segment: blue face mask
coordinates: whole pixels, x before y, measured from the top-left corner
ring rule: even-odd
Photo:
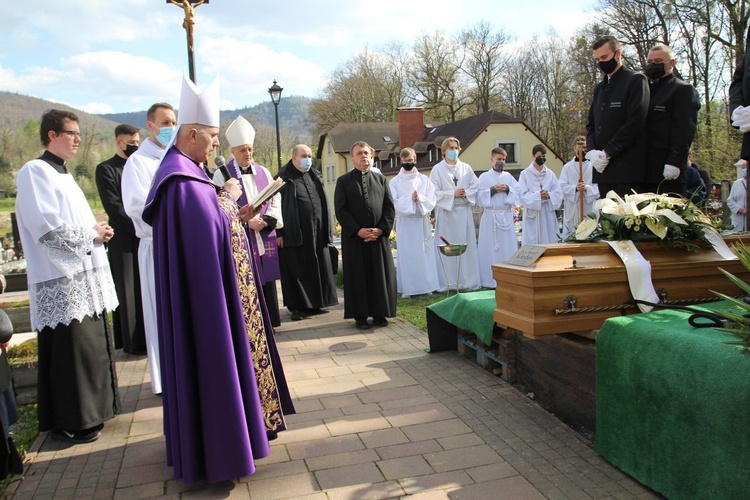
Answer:
[[[166,147],[169,143],[174,133],[175,127],[168,126],[170,127],[162,127],[159,129],[159,133],[156,138],[162,145]]]
[[[300,159],[300,169],[305,172],[309,170],[311,168],[312,164],[312,159],[310,158],[304,157]]]
[[[455,150],[451,149],[453,150],[448,150],[446,153],[446,158],[451,161],[455,161],[457,160],[459,156],[459,150]]]

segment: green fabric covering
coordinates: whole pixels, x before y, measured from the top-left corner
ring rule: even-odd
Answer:
[[[608,319],[597,337],[597,408],[596,451],[612,463],[642,483],[672,499],[729,499],[750,498],[750,354],[744,354],[739,347],[722,343],[736,337],[710,328],[694,329],[687,322],[689,313],[662,310],[657,312]]]
[[[442,319],[462,329],[476,334],[479,339],[486,344],[491,344],[494,325],[494,310],[496,306],[494,290],[459,293],[427,307]]]

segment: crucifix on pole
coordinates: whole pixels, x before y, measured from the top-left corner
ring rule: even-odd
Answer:
[[[195,69],[194,70],[193,28],[195,23],[194,18],[194,8],[204,3],[208,4],[209,0],[167,0],[167,2],[178,6],[183,9],[185,13],[185,17],[182,25],[186,32],[187,38],[188,65],[189,69],[189,77],[192,82],[196,84]]]

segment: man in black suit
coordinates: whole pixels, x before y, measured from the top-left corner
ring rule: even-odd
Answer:
[[[604,36],[592,44],[593,55],[601,71],[606,75],[602,81],[596,85],[588,115],[587,130],[587,144],[590,150],[587,156],[594,168],[593,181],[598,184],[603,197],[612,189],[620,195],[630,194],[632,189],[641,190],[646,176],[645,148],[646,144],[646,119],[648,111],[649,97],[648,83],[644,75],[625,68],[622,64],[622,47],[614,37]]]
[[[697,117],[700,104],[697,92],[694,87],[674,75],[676,61],[674,53],[671,48],[664,44],[655,44],[648,53],[645,74],[650,82],[650,99],[647,120],[648,139],[647,144],[647,156],[646,189],[652,192],[673,193],[685,196],[686,191],[688,156],[691,144],[695,136],[697,125]]]

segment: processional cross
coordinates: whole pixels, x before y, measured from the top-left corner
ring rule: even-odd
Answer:
[[[195,23],[194,18],[194,8],[208,2],[208,0],[167,0],[167,2],[176,5],[184,10],[185,16],[182,26],[185,29],[187,37],[188,62],[189,70],[189,76],[192,82],[196,83],[193,54],[194,54],[193,46],[194,46],[193,28]]]

